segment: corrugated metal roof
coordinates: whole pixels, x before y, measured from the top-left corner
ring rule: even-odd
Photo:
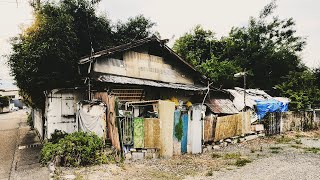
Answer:
[[[253,109],[256,104],[255,100],[259,100],[272,99],[272,97],[262,90],[256,89],[246,89],[246,106],[251,108]],[[234,106],[240,111],[244,109],[244,90],[243,88],[235,87],[235,89],[225,89],[234,97],[233,102]]]
[[[213,112],[217,114],[235,114],[239,113],[239,112],[230,99],[210,99],[206,104],[210,109]]]
[[[185,90],[196,91],[207,90],[207,87],[198,86],[194,85],[180,84],[170,83],[158,82],[150,80],[133,78],[129,77],[118,76],[114,75],[106,74],[102,74],[104,75],[100,75],[95,78],[94,79],[101,82],[115,83],[118,84],[130,84],[147,86],[160,87],[164,88],[179,89]]]

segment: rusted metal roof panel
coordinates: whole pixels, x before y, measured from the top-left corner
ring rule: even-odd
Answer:
[[[217,114],[235,114],[239,113],[239,112],[230,99],[210,99],[206,104],[210,109],[213,112]]]
[[[183,84],[169,83],[159,82],[150,80],[133,78],[129,77],[119,76],[103,74],[95,78],[95,80],[102,82],[112,83],[119,84],[131,84],[136,85],[149,86],[175,89],[180,89],[184,90],[197,91],[205,90],[208,88],[206,87],[199,86],[193,85]]]

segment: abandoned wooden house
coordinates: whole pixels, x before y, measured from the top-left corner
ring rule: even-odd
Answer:
[[[269,100],[273,98],[260,90],[247,90],[246,104],[243,100],[243,91],[239,88],[228,90],[209,91],[208,81],[204,76],[167,46],[165,41],[154,36],[94,53],[79,60],[79,71],[85,82],[84,86],[80,88],[56,89],[46,92],[46,101],[44,113],[36,109],[33,114],[35,128],[43,139],[49,139],[56,129],[70,133],[78,131],[94,132],[120,152],[138,158],[157,155],[164,157],[186,153],[201,153],[203,144],[212,143],[235,136],[251,133],[252,112],[243,109],[254,109],[257,104],[256,100]]]
[[[50,138],[56,129],[70,133],[81,130],[88,129],[83,127],[89,122],[84,122],[86,118],[85,112],[89,113],[91,109],[82,105],[92,102],[92,107],[102,105],[95,102],[100,101],[106,106],[104,116],[95,118],[95,121],[105,121],[106,126],[102,127],[105,135],[105,139],[110,140],[112,145],[119,151],[125,149],[126,152],[132,148],[151,148],[158,149],[160,155],[166,157],[185,152],[201,153],[202,124],[201,120],[206,108],[201,104],[204,96],[207,91],[207,80],[192,66],[180,57],[166,45],[164,41],[153,36],[94,53],[90,56],[82,58],[79,62],[79,70],[84,79],[87,88],[57,89],[47,92],[46,97],[46,106],[44,114],[38,111],[34,112],[35,126],[43,138]],[[102,108],[95,108],[98,115]],[[94,123],[101,126],[102,123]]]

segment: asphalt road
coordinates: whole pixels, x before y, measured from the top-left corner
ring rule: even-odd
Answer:
[[[0,114],[0,180],[4,180],[9,178],[10,176],[10,172],[15,151],[18,139],[18,133],[19,123],[23,121],[25,121],[27,116],[25,111],[21,110],[19,111]]]

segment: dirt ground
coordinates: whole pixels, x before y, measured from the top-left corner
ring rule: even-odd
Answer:
[[[168,159],[149,159],[137,161],[127,161],[117,164],[110,164],[80,168],[57,168],[56,175],[57,179],[138,179],[232,179],[320,179],[320,131],[305,133],[289,133],[285,135],[273,137],[265,137],[238,144],[233,144],[223,148],[209,152],[197,155],[186,155],[178,156]]]

